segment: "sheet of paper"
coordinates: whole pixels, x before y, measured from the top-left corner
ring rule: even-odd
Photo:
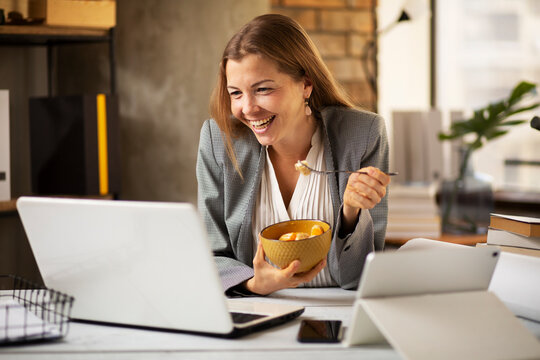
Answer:
[[[47,338],[60,336],[60,332],[57,326],[48,323],[29,311],[15,300],[10,298],[0,299],[0,325],[0,341],[9,340],[9,341],[26,340],[43,337]]]
[[[536,321],[540,322],[540,284],[538,280],[540,276],[540,258],[512,253],[502,252],[489,287],[489,290],[495,293],[508,307],[515,315],[520,316]]]

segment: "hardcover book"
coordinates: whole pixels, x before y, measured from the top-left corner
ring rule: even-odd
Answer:
[[[540,218],[520,216],[498,214],[492,213],[490,219],[490,228],[507,231],[525,236],[532,237],[540,237]]]

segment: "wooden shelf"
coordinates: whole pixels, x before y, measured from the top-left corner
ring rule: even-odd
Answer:
[[[13,200],[1,201],[0,202],[0,214],[7,214],[11,213],[16,212],[16,199]]]
[[[0,25],[0,43],[14,45],[40,45],[67,43],[94,42],[103,42],[110,41],[111,35],[111,29],[72,28],[70,27],[56,27],[40,25]]]
[[[115,47],[115,28],[106,29],[90,28],[60,27],[41,25],[0,25],[0,46],[47,46],[48,63],[47,61],[49,85],[48,83],[48,95],[53,97],[53,90],[51,80],[53,77],[51,48],[59,45],[63,45],[91,43],[107,43],[109,48],[110,86],[110,94],[116,94]]]
[[[440,241],[457,244],[463,245],[476,246],[477,243],[485,243],[487,240],[487,234],[477,235],[460,235],[442,234],[439,238],[435,239]],[[394,247],[399,247],[411,239],[397,239],[391,238],[393,239],[386,239],[384,244]]]

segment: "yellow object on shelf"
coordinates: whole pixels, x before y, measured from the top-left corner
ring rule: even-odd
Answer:
[[[98,94],[96,99],[97,111],[97,124],[98,146],[98,160],[99,182],[99,190],[101,196],[109,193],[109,179],[108,177],[109,173],[108,158],[107,135],[107,122],[106,99],[105,94]]]
[[[116,25],[116,0],[29,0],[28,12],[29,17],[38,19],[43,17],[45,25],[58,26],[101,28],[110,28]]]

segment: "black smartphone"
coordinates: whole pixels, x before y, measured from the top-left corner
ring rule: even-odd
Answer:
[[[299,342],[312,343],[335,343],[341,341],[341,326],[342,322],[339,320],[302,320],[297,338]]]

